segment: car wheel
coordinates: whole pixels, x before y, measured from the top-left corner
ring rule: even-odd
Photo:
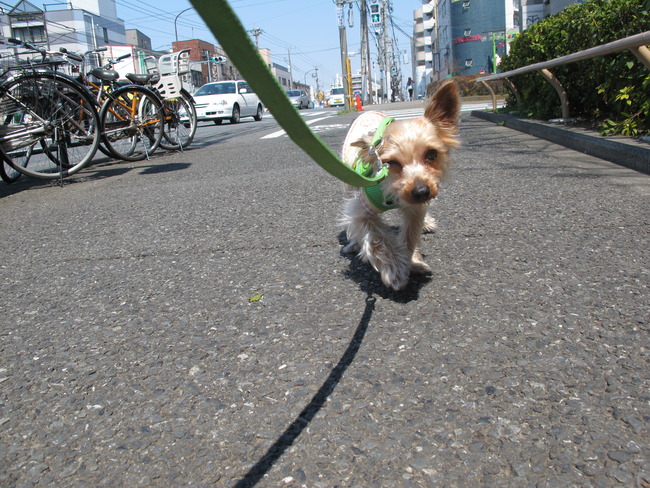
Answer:
[[[213,121],[215,125],[221,125],[222,123],[222,119],[216,119]]]
[[[256,121],[261,121],[263,116],[263,109],[261,104],[258,105],[256,116],[255,114],[254,119]]]
[[[238,105],[234,105],[233,110],[232,116],[230,119],[230,123],[232,124],[236,124],[240,122],[240,110]]]

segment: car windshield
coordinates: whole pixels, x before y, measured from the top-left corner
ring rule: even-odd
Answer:
[[[333,95],[337,95],[344,94],[344,89],[342,88],[334,88],[331,90],[331,94]]]
[[[235,88],[235,83],[230,82],[224,83],[208,84],[204,85],[196,92],[194,96],[214,95],[227,94],[232,94],[236,93]]]
[[[301,95],[301,92],[298,90],[291,90],[286,92],[289,97],[297,97]]]

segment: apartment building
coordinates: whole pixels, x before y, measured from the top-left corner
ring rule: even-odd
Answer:
[[[44,46],[49,50],[57,50],[61,47],[77,52],[85,52],[100,46],[115,44],[120,45],[127,44],[123,19],[118,19],[114,0],[72,0],[67,3],[70,8],[57,10],[43,10],[26,0],[21,0],[13,6],[4,2],[0,2],[0,33],[4,38],[12,37]]]
[[[539,21],[562,10],[571,4],[580,3],[584,0],[422,0],[422,8],[414,11],[413,50],[413,78],[416,83],[416,95],[424,95],[428,83],[446,78],[446,77],[495,72],[501,59],[508,51],[509,42],[522,30]]]

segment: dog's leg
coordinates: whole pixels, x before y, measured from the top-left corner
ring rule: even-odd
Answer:
[[[380,274],[383,284],[397,290],[403,288],[408,282],[411,262],[409,253],[403,243],[383,221],[379,215],[369,213],[358,199],[351,199],[346,204],[343,222],[346,227],[346,232],[349,243],[343,248],[343,252],[358,251],[358,255],[363,261],[371,264]]]
[[[437,228],[437,223],[435,219],[430,215],[426,214],[424,222],[423,231],[424,232],[432,232],[436,230]]]
[[[411,261],[411,269],[416,272],[421,273],[430,273],[431,269],[424,261],[419,249],[419,246],[422,232],[426,225],[426,221],[428,205],[419,205],[417,206],[412,206],[401,209],[403,220],[403,224],[400,230],[400,238],[403,242]]]

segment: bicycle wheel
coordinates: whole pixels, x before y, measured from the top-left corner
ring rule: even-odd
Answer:
[[[159,146],[163,133],[164,111],[161,101],[152,91],[132,84],[121,88],[110,94],[110,98],[103,104],[100,113],[100,121],[102,125],[102,137],[104,145],[116,158],[128,161],[138,161],[148,157]]]
[[[13,183],[19,179],[23,174],[23,173],[15,169],[3,160],[0,166],[0,177],[4,181],[9,184]],[[31,155],[31,148],[23,148],[9,154],[9,157],[17,164],[23,167],[25,167]]]
[[[74,174],[91,161],[99,145],[99,119],[91,98],[73,82],[53,72],[37,72],[24,74],[9,80],[0,87],[0,149],[6,163],[16,171],[34,177],[44,179],[54,179]]]
[[[163,103],[165,110],[165,121],[163,138],[159,146],[167,150],[175,150],[187,148],[193,140],[196,131],[197,123],[197,116],[193,101],[190,95],[181,91],[180,97],[172,99],[164,99]]]

